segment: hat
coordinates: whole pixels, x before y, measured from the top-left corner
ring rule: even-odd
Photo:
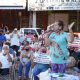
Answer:
[[[17,28],[13,29],[17,31]]]

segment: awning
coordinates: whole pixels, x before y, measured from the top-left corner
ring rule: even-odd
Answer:
[[[26,0],[0,0],[0,9],[25,9],[26,7]]]

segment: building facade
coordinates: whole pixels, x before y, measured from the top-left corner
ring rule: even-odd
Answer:
[[[43,28],[41,29],[46,29],[46,27],[52,23],[57,20],[62,20],[64,22],[65,26],[65,28],[63,29],[67,30],[67,28],[68,24],[69,24],[74,21],[75,21],[75,24],[73,30],[76,31],[80,31],[80,26],[79,28],[80,24],[80,11],[75,11],[77,10],[73,11],[37,11],[36,14],[36,27]],[[11,30],[13,30],[16,26],[19,30],[21,27],[33,27],[33,20],[32,22],[33,18],[33,12],[29,11],[28,12],[26,8],[25,10],[0,10],[0,27],[4,26],[8,26],[10,31]]]

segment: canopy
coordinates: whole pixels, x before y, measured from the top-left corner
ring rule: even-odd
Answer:
[[[26,7],[26,0],[0,0],[0,9],[25,9]]]

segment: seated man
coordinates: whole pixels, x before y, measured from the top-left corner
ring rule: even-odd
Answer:
[[[9,47],[10,46],[6,45],[4,47],[3,45],[3,50],[0,54],[0,73],[1,75],[5,75],[9,74],[9,69],[12,63],[13,54],[12,56],[9,52]]]
[[[41,48],[37,51],[38,52],[33,55],[34,57],[33,57],[33,60],[36,63],[33,69],[33,77],[34,77],[34,80],[39,80],[38,76],[36,76],[42,72],[46,71],[50,66],[49,66],[49,63],[44,63],[44,60],[40,60],[40,57],[42,59],[41,57],[43,56],[39,56],[39,55],[44,55],[44,54],[47,54],[48,55],[48,51],[47,51],[47,48],[43,46],[41,46]],[[38,55],[38,54],[40,54]],[[39,58],[39,59],[38,59]],[[37,59],[37,60],[36,60]]]

